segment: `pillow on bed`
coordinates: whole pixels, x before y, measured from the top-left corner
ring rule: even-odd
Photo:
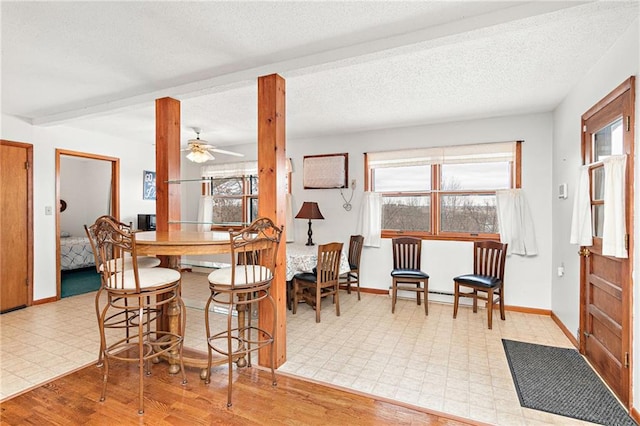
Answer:
[[[65,231],[61,231],[60,233],[60,237],[63,238],[69,237],[71,236],[69,232]]]

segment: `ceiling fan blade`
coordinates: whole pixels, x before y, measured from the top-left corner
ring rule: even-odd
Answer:
[[[244,154],[239,153],[230,151],[223,150],[215,148],[213,148],[208,150],[218,153],[234,156],[240,157],[244,157]]]

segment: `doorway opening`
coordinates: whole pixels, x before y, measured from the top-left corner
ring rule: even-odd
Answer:
[[[57,288],[56,299],[89,291],[95,290],[99,282],[93,254],[83,225],[89,225],[99,216],[106,214],[119,218],[119,158],[66,150],[56,150],[56,222]],[[63,291],[62,284],[63,273],[66,277],[74,277],[68,281],[69,287]]]

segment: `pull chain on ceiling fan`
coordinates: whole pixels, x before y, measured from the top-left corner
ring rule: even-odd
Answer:
[[[198,163],[203,163],[207,161],[216,159],[210,152],[214,152],[234,156],[243,157],[244,155],[240,153],[218,149],[214,146],[207,143],[207,141],[200,139],[200,128],[194,127],[193,129],[196,134],[196,139],[190,139],[188,142],[188,147],[182,151],[191,151],[186,156],[190,161]]]

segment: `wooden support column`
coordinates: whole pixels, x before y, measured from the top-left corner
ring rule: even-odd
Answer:
[[[285,164],[286,160],[285,119],[285,80],[277,74],[258,77],[258,175],[259,179],[258,210],[258,215],[270,218],[278,226],[283,226],[286,221],[286,175]],[[266,300],[261,300],[259,308],[259,327],[275,330],[275,364],[277,368],[286,361],[286,239],[286,228],[281,239],[278,253],[274,280],[271,289],[272,296],[276,302],[276,323],[273,325],[273,314],[271,306]],[[259,365],[264,366],[270,366],[270,351],[268,347],[263,347],[259,353]]]
[[[180,223],[169,224],[169,221],[181,221],[181,196],[179,184],[168,184],[167,181],[180,179],[180,103],[177,99],[167,98],[156,99],[156,231],[180,230]]]

